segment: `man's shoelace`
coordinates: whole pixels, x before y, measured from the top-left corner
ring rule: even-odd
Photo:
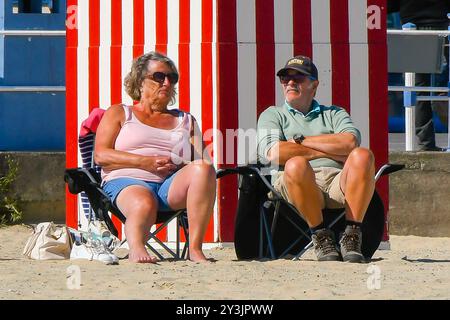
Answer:
[[[344,235],[342,239],[342,244],[348,252],[349,251],[358,251],[360,250],[359,246],[360,242],[360,235],[357,233],[353,233],[351,234],[344,234]]]
[[[317,236],[317,241],[318,245],[317,245],[319,249],[323,249],[323,253],[326,254],[336,251],[335,247],[334,246],[332,237],[329,235],[320,235],[322,236]]]

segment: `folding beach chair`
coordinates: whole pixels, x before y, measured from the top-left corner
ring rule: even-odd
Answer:
[[[96,108],[91,113],[89,117],[82,124],[78,141],[83,164],[82,168],[69,168],[65,170],[64,180],[68,185],[69,191],[73,194],[80,194],[83,211],[88,221],[97,220],[103,221],[113,235],[118,236],[118,232],[110,217],[109,213],[117,217],[123,225],[127,219],[101,188],[101,177],[100,175],[101,167],[95,164],[93,155],[96,130],[105,110]],[[161,260],[165,259],[167,255],[172,258],[177,259],[187,259],[189,242],[187,213],[184,208],[183,210],[158,212],[156,224],[158,225],[155,231],[149,233],[150,239],[146,246]],[[176,231],[175,250],[171,249],[162,241],[158,238],[158,234],[174,220],[176,220]],[[186,240],[182,250],[181,245],[180,228]],[[155,242],[165,251],[162,253],[155,248]]]
[[[270,182],[270,174],[265,166],[258,165],[250,165],[227,169],[219,170],[218,177],[234,173],[239,174],[239,197],[235,225],[234,243],[236,254],[239,259],[260,259],[264,258],[277,259],[282,258],[288,255],[294,256],[294,260],[299,259],[312,245],[311,237],[309,233],[309,227],[293,205],[286,201],[281,196],[272,186]],[[377,192],[375,191],[365,215],[361,228],[363,236],[362,243],[362,252],[366,260],[370,260],[382,240],[385,222],[384,217],[384,206]],[[323,209],[324,222],[335,234],[336,240],[345,228],[345,209]],[[375,177],[376,181],[382,175],[388,174],[402,169],[404,165],[388,164],[380,168]],[[268,194],[271,190],[274,196],[269,199]]]

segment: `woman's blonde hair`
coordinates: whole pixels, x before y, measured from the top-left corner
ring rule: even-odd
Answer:
[[[168,65],[172,72],[179,73],[174,63],[170,58],[163,54],[158,52],[153,51],[140,56],[135,59],[132,64],[131,70],[125,78],[124,83],[125,88],[127,93],[132,99],[136,101],[140,101],[141,97],[141,91],[142,83],[147,75],[149,61],[159,61],[164,63]],[[174,87],[172,92],[171,105],[175,103],[176,92]]]

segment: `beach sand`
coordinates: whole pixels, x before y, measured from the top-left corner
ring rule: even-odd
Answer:
[[[411,236],[390,236],[391,250],[377,251],[369,264],[353,264],[338,262],[317,262],[311,249],[299,262],[283,259],[272,261],[238,261],[233,248],[218,248],[205,251],[207,257],[217,259],[214,263],[198,264],[187,261],[166,261],[155,264],[134,264],[122,259],[118,265],[108,266],[96,261],[70,260],[35,261],[22,256],[22,251],[31,232],[29,227],[21,225],[0,228],[0,299],[143,299],[246,300],[270,300],[285,299],[289,300],[312,299],[450,299],[450,238],[430,238]],[[81,285],[79,289],[69,289],[67,283],[68,268],[73,266],[81,271]]]

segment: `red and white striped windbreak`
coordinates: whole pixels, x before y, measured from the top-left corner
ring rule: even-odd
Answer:
[[[133,58],[149,51],[156,50],[167,54],[177,64],[180,74],[176,107],[194,113],[204,133],[216,129],[225,134],[227,129],[244,129],[255,128],[258,115],[268,106],[283,103],[283,95],[274,73],[293,55],[302,54],[312,57],[319,70],[320,85],[317,96],[319,102],[326,105],[333,104],[345,107],[362,133],[363,146],[369,147],[375,152],[377,168],[388,160],[387,60],[386,47],[386,0],[68,0],[66,79],[67,96],[66,129],[67,167],[79,166],[81,161],[77,148],[77,140],[80,124],[94,107],[106,108],[115,103],[133,103],[123,89],[123,80],[130,69]],[[217,209],[207,231],[206,242],[222,242],[233,241],[233,230],[237,196],[237,177],[227,177],[218,181]],[[228,165],[236,164],[241,156],[237,146],[229,146],[236,141],[223,141],[223,147],[215,141],[216,133],[206,137],[214,147],[215,158],[224,157],[223,150],[232,148],[232,158]],[[67,224],[74,227],[77,223],[77,198],[67,193]],[[378,189],[387,208],[388,194],[387,178],[382,178],[378,183]],[[166,240],[170,241],[173,235],[170,227]]]

